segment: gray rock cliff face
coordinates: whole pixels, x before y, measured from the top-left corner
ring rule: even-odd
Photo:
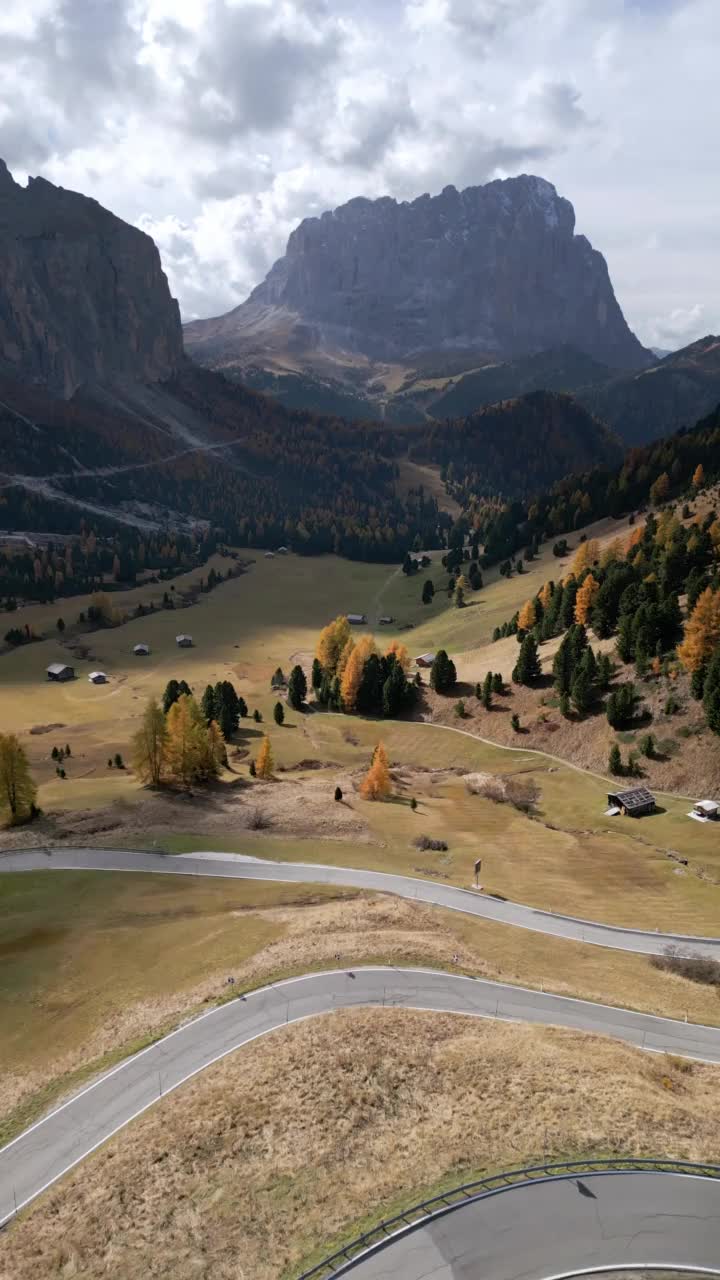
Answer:
[[[541,177],[522,176],[460,191],[449,185],[438,197],[423,196],[407,204],[390,198],[353,200],[332,212],[304,220],[290,236],[286,252],[244,304],[221,321],[196,322],[188,333],[189,347],[202,360],[202,340],[246,343],[255,328],[253,316],[268,330],[273,312],[279,318],[294,314],[313,336],[314,345],[357,351],[374,360],[405,359],[420,351],[475,349],[508,358],[569,343],[613,367],[637,368],[650,358],[629,328],[615,297],[604,258],[583,236],[574,234],[575,217],[572,205]]]
[[[170,377],[184,359],[179,307],[171,295],[156,246],[150,237],[119,219],[90,198],[59,188],[40,178],[31,178],[26,188],[15,183],[4,162],[0,161],[0,368],[20,378],[43,384],[68,399],[83,381],[108,381],[119,376],[151,382]]]

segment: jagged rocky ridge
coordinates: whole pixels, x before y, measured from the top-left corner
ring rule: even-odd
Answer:
[[[296,354],[304,349],[353,352],[375,361],[407,361],[419,352],[465,350],[513,357],[569,343],[614,368],[640,368],[652,359],[629,329],[613,291],[605,261],[583,235],[576,235],[574,209],[545,179],[525,175],[459,191],[448,185],[440,195],[399,203],[391,198],[353,200],[331,212],[304,220],[289,238],[286,252],[244,304],[222,318],[191,323],[186,330],[187,349],[203,363],[227,363],[285,345]]]
[[[178,305],[172,297],[156,246],[150,236],[122,221],[94,200],[56,186],[41,178],[30,178],[27,188],[15,183],[4,162],[0,160],[0,368],[3,372],[45,386],[68,399],[82,383],[128,377],[151,383],[172,376],[183,361],[182,331]]]

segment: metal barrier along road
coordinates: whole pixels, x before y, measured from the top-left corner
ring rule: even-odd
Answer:
[[[593,1173],[652,1172],[696,1175],[720,1180],[720,1166],[662,1159],[619,1159],[615,1160],[592,1160],[526,1167],[496,1174],[456,1187],[413,1206],[394,1216],[381,1222],[297,1277],[297,1280],[330,1280],[359,1256],[405,1228],[414,1227],[434,1217],[442,1215],[487,1193],[534,1181]]]

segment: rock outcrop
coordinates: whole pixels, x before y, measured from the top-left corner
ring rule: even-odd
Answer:
[[[4,162],[0,160],[0,368],[17,377],[40,384],[67,398],[84,382],[106,382],[121,376],[151,382],[171,377],[183,360],[182,332],[178,305],[171,296],[156,246],[150,237],[119,219],[94,200],[53,185],[41,178],[30,178],[27,188],[15,183]]]
[[[334,211],[304,220],[288,239],[287,251],[243,305],[219,320],[194,322],[186,331],[187,348],[197,358],[211,363],[213,354],[231,357],[233,345],[259,356],[264,342],[277,350],[276,329],[281,329],[292,351],[301,347],[353,352],[374,361],[406,361],[419,352],[468,351],[494,353],[505,359],[568,344],[615,368],[641,368],[652,360],[628,327],[613,291],[605,261],[584,236],[574,234],[574,207],[542,178],[525,175],[459,191],[448,185],[440,195],[399,203],[392,198],[354,199]]]

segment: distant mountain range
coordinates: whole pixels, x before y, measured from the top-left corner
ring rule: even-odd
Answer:
[[[351,213],[311,220],[293,240],[292,267],[275,268],[250,307],[208,325],[227,354],[216,361],[231,377],[198,367],[184,352],[179,314],[152,239],[89,199],[36,178],[21,188],[0,161],[0,521],[5,528],[75,532],[84,518],[101,527],[216,531],[231,542],[264,545],[296,540],[307,553],[330,550],[371,559],[395,559],[415,537],[430,546],[444,518],[432,497],[397,486],[398,462],[405,458],[448,467],[456,456],[477,492],[524,497],[573,470],[614,463],[621,451],[616,432],[637,440],[672,429],[678,418],[692,422],[720,398],[720,339],[708,338],[656,363],[631,334],[614,299],[604,262],[573,230],[572,208],[541,180],[525,178],[399,206],[392,201],[352,202]],[[323,235],[343,261],[349,224],[358,239],[349,291],[361,287],[373,242],[381,244],[385,267],[373,266],[376,290],[388,275],[395,310],[378,312],[374,338],[369,288],[349,309],[358,320],[356,348],[333,380],[314,369],[243,368],[228,355],[245,320],[263,306],[269,320],[266,347],[282,337],[276,322],[287,302],[311,298],[324,269]],[[573,316],[575,342],[509,356],[507,349],[538,343],[542,327],[536,310],[541,295],[547,300],[548,332],[564,338],[567,315]],[[344,274],[317,304],[337,316],[347,285]],[[239,383],[240,372],[297,407],[288,407]],[[402,246],[402,228],[426,232],[424,249]],[[408,349],[407,365],[365,355],[359,346],[387,355]],[[315,344],[315,358],[333,367],[328,347]],[[490,303],[478,293],[483,279],[493,282]],[[458,265],[464,261],[471,286],[462,291]],[[419,274],[425,253],[429,282],[424,294]],[[294,319],[285,333],[298,341],[302,326]],[[442,264],[456,273],[442,292]],[[410,354],[407,343],[436,344]],[[484,340],[485,351],[463,345]]]
[[[286,252],[245,302],[224,316],[185,325],[185,347],[195,360],[276,398],[288,407],[408,426],[471,414],[489,404],[540,389],[570,393],[628,443],[645,442],[692,423],[720,401],[720,368],[716,339],[710,336],[678,352],[647,351],[629,329],[613,291],[605,261],[583,236],[575,235],[573,206],[544,179],[525,175],[458,192],[454,187],[410,202],[356,199],[320,217],[305,219],[289,238]]]
[[[596,361],[614,369],[633,370],[647,366],[654,359],[630,331],[613,291],[605,261],[583,235],[576,235],[574,208],[545,179],[525,175],[459,191],[448,185],[441,194],[399,203],[392,198],[356,199],[317,218],[306,218],[289,237],[286,252],[245,302],[226,315],[185,326],[186,349],[199,362],[275,392],[294,402],[311,394],[324,405],[334,397],[349,397],[358,415],[368,404],[377,416],[421,372],[442,380],[450,367],[460,371],[515,360],[570,343]]]

